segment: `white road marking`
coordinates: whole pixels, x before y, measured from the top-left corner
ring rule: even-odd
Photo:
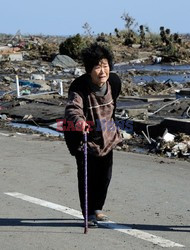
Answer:
[[[163,238],[162,237],[158,237],[152,234],[147,233],[143,231],[135,229],[133,229],[124,225],[120,225],[112,221],[107,221],[105,222],[99,222],[99,224],[107,228],[115,230],[129,235],[143,240],[148,241],[156,245],[158,245],[162,247],[185,247],[185,246]],[[3,194],[5,194],[28,202],[55,210],[65,213],[78,218],[81,219],[83,218],[82,213],[78,211],[61,205],[50,202],[40,199],[19,193],[15,192],[7,192]]]

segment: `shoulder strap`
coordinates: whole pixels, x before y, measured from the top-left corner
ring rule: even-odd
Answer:
[[[69,90],[69,92],[77,92],[82,98],[84,103],[83,107],[84,105],[84,113],[86,116],[87,111],[88,97],[89,91],[89,87],[88,89],[89,84],[88,84],[90,81],[91,80],[89,75],[88,74],[84,74],[74,80],[71,84]]]
[[[110,75],[109,80],[108,78],[111,87],[112,95],[114,103],[113,119],[115,120],[115,115],[116,105],[116,101],[120,93],[121,89],[121,81],[117,74],[111,72]]]
[[[121,81],[118,75],[112,72],[110,74],[109,80],[108,78],[111,88],[112,92],[112,96],[115,101],[116,101],[116,100],[118,97],[120,93],[121,89]]]

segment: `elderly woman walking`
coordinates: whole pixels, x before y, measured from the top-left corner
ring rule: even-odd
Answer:
[[[98,221],[107,220],[107,216],[102,211],[105,201],[112,174],[113,156],[113,149],[121,140],[119,132],[116,126],[115,127],[114,117],[116,105],[116,99],[118,98],[121,88],[121,82],[117,74],[111,72],[113,65],[113,59],[112,52],[107,48],[101,45],[94,43],[82,51],[82,58],[86,73],[74,80],[69,89],[68,100],[65,111],[66,124],[75,124],[69,128],[65,134],[66,142],[71,154],[75,156],[78,170],[78,186],[80,202],[83,216],[85,212],[84,199],[84,164],[83,141],[83,134],[86,130],[88,134],[87,150],[88,168],[88,227],[98,227]]]

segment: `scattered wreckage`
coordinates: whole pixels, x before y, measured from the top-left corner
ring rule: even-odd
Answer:
[[[128,69],[119,71],[117,64],[114,70],[120,75],[123,85],[120,97],[117,104],[116,117],[116,121],[123,121],[128,124],[125,129],[120,128],[123,138],[123,143],[116,148],[119,150],[129,150],[133,151],[138,147],[150,152],[165,155],[168,157],[177,157],[190,158],[190,89],[188,79],[185,84],[175,83],[168,76],[168,80],[161,83],[154,81],[147,83],[142,81],[138,83],[134,82],[134,76],[142,75],[140,66],[138,70]],[[74,78],[84,73],[84,69],[72,59],[64,55],[57,55],[51,62],[43,61],[39,59],[29,60],[27,54],[18,47],[10,48],[3,45],[0,49],[0,62],[2,66],[0,70],[0,120],[1,127],[7,124],[20,123],[31,124],[37,127],[56,129],[56,120],[64,117],[64,109],[67,99],[67,92],[70,85]],[[13,53],[15,56],[16,60],[9,56]],[[36,40],[33,45],[40,42],[40,40]],[[159,64],[162,60],[155,60]]]
[[[129,141],[136,138],[138,142],[139,147],[142,145],[147,148],[147,151],[156,153],[163,154],[170,157],[183,157],[190,158],[190,89],[188,88],[186,89],[182,89],[176,92],[176,96],[172,95],[168,96],[157,95],[151,96],[131,97],[124,97],[119,100],[120,101],[119,105],[125,102],[125,106],[121,106],[117,108],[116,113],[117,119],[127,120],[133,122],[133,137],[128,140],[126,140],[126,144],[124,144],[124,149],[126,150],[126,145],[134,145]],[[131,100],[133,100],[133,105],[131,101]],[[125,131],[125,133],[129,131]]]

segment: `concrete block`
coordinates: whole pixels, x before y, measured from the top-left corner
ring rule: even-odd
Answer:
[[[125,111],[127,112],[129,117],[133,117],[142,116],[145,118],[146,117],[147,119],[148,114],[148,110],[146,109],[126,109]]]
[[[161,123],[163,127],[167,128],[170,133],[185,133],[189,135],[190,135],[190,119],[186,119],[170,118],[165,118],[162,123]]]
[[[177,92],[176,93],[176,98],[187,98],[188,97],[189,99],[190,95],[190,88],[186,88],[182,89]]]

